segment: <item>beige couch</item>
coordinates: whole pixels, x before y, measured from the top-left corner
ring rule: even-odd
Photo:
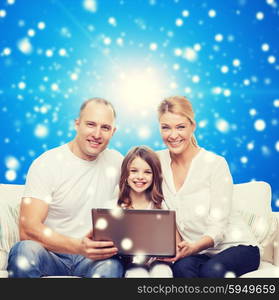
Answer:
[[[262,253],[260,266],[258,270],[244,275],[241,277],[279,277],[279,249],[278,245],[279,239],[279,212],[271,212],[271,189],[268,183],[262,182],[248,182],[250,183],[234,184],[233,205],[233,209],[238,211],[249,225],[263,249]],[[22,185],[4,184],[0,184],[0,277],[8,277],[8,273],[6,269],[8,253],[13,244],[19,240],[18,227],[18,220],[19,204],[24,186]]]

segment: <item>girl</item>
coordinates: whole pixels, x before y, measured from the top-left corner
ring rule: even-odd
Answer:
[[[162,185],[162,175],[160,162],[155,152],[144,146],[138,146],[130,150],[124,159],[121,168],[121,177],[120,177],[118,205],[126,209],[168,209],[164,203],[161,185]],[[146,259],[141,265],[132,264],[131,260],[125,258],[126,264],[126,272],[125,277],[172,277],[172,272],[168,264],[158,262],[154,257],[150,259]]]

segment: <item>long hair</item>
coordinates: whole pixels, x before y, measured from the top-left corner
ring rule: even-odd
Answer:
[[[183,96],[172,96],[163,100],[160,104],[158,108],[158,117],[160,118],[164,113],[168,112],[181,115],[187,118],[191,123],[191,124],[195,124],[194,112],[192,106],[191,102],[185,97]],[[191,140],[192,144],[197,147],[197,141],[194,135],[192,135]]]
[[[152,183],[149,188],[145,192],[148,199],[153,203],[156,208],[161,208],[161,204],[163,200],[162,185],[162,179],[163,181],[161,166],[160,161],[157,155],[154,151],[149,148],[145,146],[138,146],[131,149],[125,157],[122,163],[121,169],[121,173],[119,187],[119,192],[118,205],[125,204],[126,207],[131,207],[132,201],[130,197],[130,193],[131,189],[127,182],[129,175],[129,169],[132,162],[136,157],[139,157],[145,161],[151,168],[153,176],[152,177]]]

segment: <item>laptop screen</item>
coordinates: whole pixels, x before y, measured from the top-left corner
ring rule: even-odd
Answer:
[[[171,210],[160,210],[162,209],[147,210],[127,209],[117,208],[115,209],[92,209],[93,236],[95,240],[112,240],[117,248],[120,255],[142,255],[147,256],[170,257],[175,256],[176,250],[176,240],[175,236],[176,230],[175,211]]]

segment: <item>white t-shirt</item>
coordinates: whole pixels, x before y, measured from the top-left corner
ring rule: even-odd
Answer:
[[[197,241],[206,235],[211,237],[214,241],[214,247],[202,251],[202,253],[215,254],[229,247],[241,244],[246,245],[258,245],[253,235],[244,221],[237,212],[231,212],[233,183],[229,168],[225,159],[220,156],[201,148],[192,161],[186,178],[180,189],[176,192],[171,166],[171,160],[169,150],[162,150],[157,152],[161,161],[163,176],[163,190],[164,198],[168,207],[176,211],[177,228],[184,240],[191,242]]]
[[[114,192],[119,180],[121,164],[123,157],[118,151],[106,149],[100,153],[94,161],[87,161],[80,158],[73,154],[67,144],[47,151],[37,158],[32,164],[28,172],[25,186],[24,197],[32,197],[46,202],[49,206],[48,214],[44,224],[48,226],[55,231],[61,234],[72,237],[80,238],[89,232],[92,227],[91,212],[92,207],[97,208],[108,207],[109,203],[114,196]]]

